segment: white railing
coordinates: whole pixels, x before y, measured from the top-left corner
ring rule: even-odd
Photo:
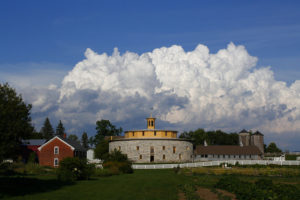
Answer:
[[[181,168],[203,167],[208,166],[218,166],[223,163],[231,164],[234,165],[237,163],[241,165],[256,165],[254,164],[263,165],[268,165],[272,164],[277,165],[290,165],[288,166],[295,165],[300,165],[300,161],[280,161],[262,160],[222,160],[218,161],[200,162],[189,163],[171,164],[134,164],[132,165],[133,169],[167,169],[174,168],[179,166]]]

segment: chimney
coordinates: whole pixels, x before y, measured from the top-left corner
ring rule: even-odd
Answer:
[[[64,133],[63,138],[66,139],[67,135],[68,134]]]

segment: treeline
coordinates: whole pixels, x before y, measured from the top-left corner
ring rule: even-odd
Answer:
[[[206,131],[203,129],[200,128],[194,131],[184,132],[178,137],[181,138],[190,139],[194,146],[199,145],[203,145],[204,143],[204,141],[206,141],[208,145],[238,145],[239,143],[239,137],[237,133],[227,133],[220,130],[212,131]]]

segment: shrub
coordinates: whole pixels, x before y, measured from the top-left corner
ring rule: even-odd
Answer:
[[[63,159],[60,163],[60,165],[57,171],[57,175],[58,179],[62,181],[71,182],[77,180],[81,180],[88,179],[94,174],[95,170],[95,166],[91,164],[87,164],[87,162],[85,159],[73,158],[69,158],[71,157]]]
[[[114,150],[109,154],[107,158],[102,165],[104,169],[108,169],[111,173],[112,174],[129,173],[133,173],[132,164],[130,160],[128,159],[127,155],[123,154],[119,151],[118,150]]]

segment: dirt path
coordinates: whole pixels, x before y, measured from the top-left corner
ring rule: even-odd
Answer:
[[[219,200],[217,192],[218,193],[223,195],[221,196],[227,196],[231,198],[233,200],[237,200],[235,195],[231,193],[224,190],[216,189],[217,193],[212,192],[211,189],[201,187],[197,187],[197,189],[196,194],[201,198],[199,199],[208,200]],[[178,199],[181,200],[186,200],[184,193],[181,190],[178,195]]]

